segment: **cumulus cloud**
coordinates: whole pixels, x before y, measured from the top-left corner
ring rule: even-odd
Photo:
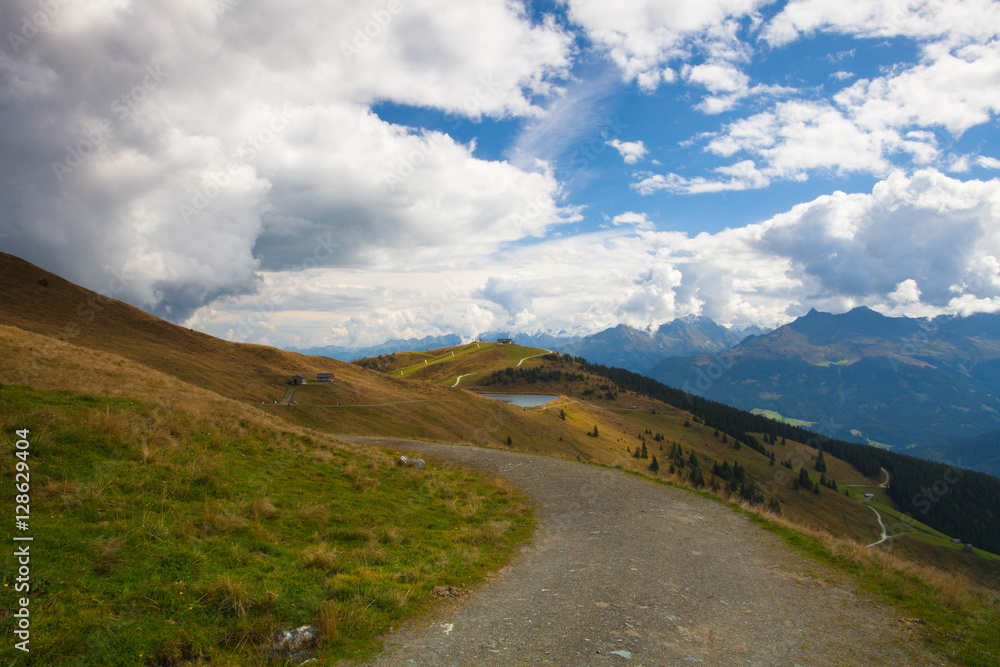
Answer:
[[[623,322],[641,330],[684,315],[701,314],[723,323],[779,325],[813,308],[840,312],[862,304],[890,314],[918,316],[1000,309],[1000,180],[962,182],[929,168],[911,176],[895,171],[866,193],[833,193],[796,206],[764,222],[694,236],[650,229],[647,214],[628,212],[615,217],[619,224],[597,232],[549,238],[508,250],[502,257],[431,268],[386,265],[358,270],[335,267],[314,269],[293,288],[289,274],[264,274],[266,285],[257,295],[232,297],[224,309],[199,311],[198,325],[224,335],[238,331],[238,316],[249,318],[265,296],[287,289],[287,305],[267,321],[330,344],[378,342],[379,337],[448,333],[460,326],[472,337],[472,322],[489,322],[481,330],[496,328],[562,330],[583,335]],[[335,305],[322,315],[307,312],[304,306],[323,294],[336,295]],[[261,326],[256,336],[274,335]]]
[[[635,81],[643,90],[652,91],[662,84],[675,81],[678,73],[669,63],[687,58],[696,50],[712,57],[732,62],[745,56],[746,48],[736,38],[737,20],[749,15],[772,0],[672,0],[668,2],[645,0],[614,6],[600,0],[568,0],[569,17],[586,31],[591,40],[605,49],[620,69],[625,81]]]
[[[639,229],[652,229],[654,225],[647,217],[645,213],[638,213],[630,211],[615,216],[611,221],[614,226],[632,225]]]
[[[959,43],[970,40],[987,41],[996,36],[996,26],[1000,24],[1000,8],[990,0],[849,0],[843,2],[831,3],[825,0],[791,0],[763,29],[760,37],[774,46],[784,45],[798,38],[818,31],[847,34],[863,37],[890,37],[903,36],[923,39],[946,38]]]
[[[776,48],[816,32],[832,32],[859,37],[903,37],[917,41],[919,60],[915,65],[901,64],[874,78],[862,78],[827,99],[798,99],[776,102],[768,110],[733,121],[714,134],[704,149],[710,154],[754,160],[763,176],[754,186],[746,180],[701,176],[687,178],[675,173],[643,177],[637,188],[642,192],[661,190],[693,193],[764,186],[779,180],[807,180],[815,171],[839,174],[868,173],[881,177],[901,163],[919,167],[933,165],[959,171],[968,166],[958,157],[941,155],[939,144],[995,119],[1000,112],[1000,43],[995,26],[1000,22],[1000,5],[984,0],[957,0],[942,2],[851,1],[834,5],[820,0],[791,1],[761,28],[761,38]],[[682,67],[681,74],[688,83],[705,87],[709,94],[697,107],[707,113],[730,112],[738,101],[756,92],[792,94],[790,89],[750,85],[737,60],[720,59]],[[841,81],[855,76],[840,69],[829,76]],[[852,49],[829,58],[833,64],[854,54]]]
[[[635,164],[649,152],[641,140],[632,142],[623,142],[616,138],[606,143],[616,149],[621,155],[626,164]]]
[[[222,4],[185,1],[163,4],[67,3],[38,31],[0,56],[0,113],[4,154],[19,156],[1,163],[0,199],[4,204],[5,248],[88,286],[100,289],[116,271],[127,285],[115,295],[178,321],[218,297],[250,293],[259,288],[264,270],[285,270],[307,263],[366,265],[405,249],[423,262],[455,255],[460,237],[474,253],[537,234],[564,216],[555,202],[558,186],[551,174],[475,159],[471,148],[440,134],[415,132],[383,122],[368,111],[372,102],[386,100],[439,109],[463,119],[528,117],[542,113],[538,102],[556,93],[570,63],[570,37],[550,20],[533,25],[518,8],[500,0],[476,0],[458,5],[440,0],[420,4],[329,1],[294,5],[272,2]],[[37,2],[14,0],[3,11],[3,34],[21,34],[20,18],[37,11]]]
[[[822,297],[845,296],[861,302],[868,300],[897,300],[904,294],[919,298],[922,303],[945,310],[952,306],[957,291],[967,293],[971,285],[974,297],[996,297],[992,267],[1000,253],[1000,181],[958,181],[933,170],[923,170],[909,177],[898,171],[877,185],[870,195],[836,193],[796,207],[760,226],[753,245],[766,252],[789,258],[804,273],[814,294]]]

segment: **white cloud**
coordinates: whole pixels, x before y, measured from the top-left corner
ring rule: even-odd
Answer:
[[[286,285],[288,306],[267,319],[318,344],[369,343],[391,336],[408,337],[461,329],[462,335],[475,336],[475,323],[484,323],[481,329],[519,327],[589,333],[623,322],[641,329],[684,315],[703,314],[726,324],[781,324],[813,307],[838,312],[863,304],[891,314],[917,316],[1000,309],[1000,180],[961,182],[929,169],[910,176],[897,172],[877,184],[871,193],[834,193],[797,206],[762,223],[693,236],[649,229],[646,215],[629,211],[616,217],[617,225],[599,232],[543,240],[509,249],[502,256],[478,255],[446,266],[386,264],[361,270],[336,267],[316,269],[291,286],[294,274],[265,274],[266,287],[257,296],[236,298],[221,312],[199,312],[198,324],[222,334],[234,327],[234,314],[253,311],[249,305]],[[330,309],[316,313],[317,295],[337,295]]]
[[[649,152],[642,141],[624,142],[617,139],[614,139],[605,143],[615,148],[621,155],[626,164],[635,164]]]
[[[846,0],[834,3],[824,0],[791,0],[763,29],[761,38],[775,46],[786,44],[798,38],[818,31],[848,34],[860,37],[888,37],[903,36],[922,39],[945,38],[958,44],[972,40],[983,42],[993,39],[1000,21],[1000,7],[990,0]]]
[[[582,26],[593,41],[608,52],[620,69],[626,81],[636,81],[643,90],[654,91],[661,83],[673,81],[677,74],[669,64],[675,60],[684,60],[694,50],[702,51],[716,58],[731,61],[742,58],[747,50],[736,38],[737,23],[733,20],[748,16],[772,0],[671,0],[666,2],[647,0],[627,3],[610,4],[601,0],[567,0],[571,20]]]
[[[891,294],[900,295],[899,286],[909,280],[920,286],[922,304],[947,311],[955,296],[952,285],[968,283],[977,266],[986,267],[1000,255],[1000,181],[956,181],[934,170],[925,170],[908,177],[898,171],[877,185],[871,195],[833,194],[796,207],[762,225],[755,243],[763,251],[788,257],[796,263],[817,295],[852,297],[860,302],[885,300]],[[992,288],[980,283],[976,297],[994,297],[998,293]]]
[[[971,127],[987,122],[1000,111],[1000,41],[986,45],[971,45],[960,48],[954,53],[932,50],[927,61],[894,75],[859,81],[835,96],[836,102],[849,113],[859,126],[874,131],[884,128],[900,128],[909,126],[944,127],[954,135],[959,135]]]
[[[918,283],[912,279],[906,279],[898,284],[895,290],[887,295],[889,300],[901,304],[909,304],[919,302],[921,294]]]
[[[638,229],[653,229],[653,223],[648,220],[645,213],[638,213],[630,211],[615,216],[611,221],[614,226],[633,225]]]
[[[752,160],[745,160],[732,165],[717,168],[713,171],[729,178],[717,180],[702,177],[687,178],[676,174],[658,174],[649,175],[631,186],[641,194],[648,195],[660,190],[674,193],[689,194],[696,194],[764,188],[770,183],[769,178],[759,170]]]
[[[560,184],[544,168],[527,172],[504,162],[476,160],[471,149],[442,134],[415,132],[383,122],[368,111],[372,102],[385,101],[430,107],[454,114],[456,123],[489,117],[536,116],[558,88],[570,65],[571,36],[550,21],[533,25],[519,8],[501,0],[473,0],[459,4],[433,0],[418,5],[338,0],[291,4],[272,1],[226,4],[181,0],[169,3],[70,3],[62,6],[46,29],[11,54],[0,53],[0,66],[11,85],[0,87],[0,116],[20,160],[0,164],[0,194],[7,207],[5,248],[90,287],[101,288],[115,271],[125,271],[127,287],[114,295],[178,320],[217,297],[254,292],[266,274],[314,262],[319,249],[324,264],[376,265],[401,252],[417,262],[461,261],[461,252],[490,252],[513,240],[534,236],[569,215],[555,204]],[[3,12],[9,22],[38,9],[32,0],[16,0]],[[78,147],[87,157],[67,156],[66,146]],[[53,163],[68,161],[73,166],[53,171]]]
[[[995,158],[988,156],[980,156],[976,158],[976,163],[980,166],[989,169],[1000,170],[1000,159]]]

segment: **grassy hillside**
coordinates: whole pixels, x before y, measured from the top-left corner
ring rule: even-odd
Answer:
[[[815,451],[792,438],[757,451],[679,408],[622,387],[586,365],[540,349],[484,344],[375,358],[352,364],[215,339],[159,320],[118,302],[102,300],[100,311],[84,318],[95,295],[13,258],[3,256],[6,290],[0,297],[0,400],[4,417],[4,485],[12,480],[12,429],[29,428],[35,452],[32,482],[46,535],[45,551],[73,555],[38,573],[41,609],[86,607],[88,612],[41,621],[50,655],[68,655],[82,642],[102,652],[103,664],[171,665],[189,659],[244,665],[274,629],[312,620],[327,632],[326,656],[357,655],[373,649],[378,631],[425,606],[429,586],[471,583],[505,558],[531,527],[523,501],[503,484],[459,471],[397,469],[386,455],[338,442],[330,434],[372,435],[502,447],[578,459],[701,489],[782,522],[793,543],[807,533],[831,559],[840,553],[909,613],[941,620],[926,632],[948,654],[959,655],[940,638],[959,631],[978,652],[1000,644],[994,597],[968,580],[992,585],[1000,579],[998,559],[980,550],[968,555],[945,536],[916,522],[893,520],[893,500],[872,478],[826,452],[826,476],[839,486],[810,490],[820,478]],[[551,393],[561,398],[538,408],[518,408],[475,394],[487,391]],[[893,537],[873,551],[862,548],[881,534],[875,514],[859,498],[871,490]],[[334,381],[300,386],[283,406],[291,373],[334,372]],[[804,468],[809,488],[795,488],[799,470]],[[199,604],[179,605],[181,595],[198,596]],[[77,592],[66,582],[84,579]]]
[[[287,370],[327,370],[328,363],[261,347],[224,343],[142,315],[112,301],[104,308],[112,323],[95,319],[64,342],[16,326],[0,325],[0,484],[13,514],[16,464],[28,465],[31,515],[31,651],[29,661],[7,641],[0,650],[0,664],[70,664],[78,658],[99,665],[265,664],[262,650],[276,631],[309,623],[321,628],[324,640],[317,654],[327,663],[376,651],[378,634],[430,605],[432,586],[470,586],[509,559],[516,545],[531,535],[531,515],[522,497],[503,482],[461,470],[396,467],[395,457],[372,448],[346,444],[304,426],[295,407],[264,405],[244,387],[253,383],[268,396],[282,397]],[[437,388],[393,380],[344,364],[357,400],[413,399]],[[74,316],[64,308],[84,292],[43,273],[49,298],[32,330],[65,331],[51,324]],[[26,323],[12,294],[31,294],[23,273],[3,278],[12,288],[1,300],[5,322]],[[16,561],[0,559],[0,576],[9,590],[15,587]],[[28,430],[29,454],[24,462],[14,457],[18,430]],[[4,635],[13,637],[12,603],[0,617]],[[129,338],[126,357],[110,351],[112,337]]]
[[[478,376],[489,371],[519,364],[523,360],[546,354],[548,350],[511,344],[492,343],[474,343],[466,345],[423,352],[398,353],[358,360],[354,363],[368,369],[377,370],[395,377],[404,377],[451,386],[469,384],[464,376]]]
[[[325,631],[320,657],[363,655],[377,648],[376,634],[427,606],[432,585],[467,586],[507,560],[512,543],[527,538],[532,524],[519,497],[502,483],[451,470],[422,471],[394,466],[392,457],[378,451],[363,451],[302,432],[267,426],[236,410],[170,405],[4,386],[2,390],[2,474],[6,486],[13,477],[15,429],[29,429],[32,494],[32,653],[36,664],[64,664],[75,655],[99,665],[257,664],[260,650],[278,630],[314,623]],[[16,565],[7,557],[0,565],[4,585],[14,585]],[[5,641],[0,659],[17,664],[18,653]],[[9,612],[4,633],[11,637]]]

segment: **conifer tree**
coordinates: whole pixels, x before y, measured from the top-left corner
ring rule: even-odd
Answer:
[[[818,457],[814,466],[815,470],[822,473],[826,472],[827,468],[825,462],[824,455],[822,451],[820,451]]]
[[[654,455],[648,468],[648,469],[655,474],[658,473],[659,467],[658,461]]]

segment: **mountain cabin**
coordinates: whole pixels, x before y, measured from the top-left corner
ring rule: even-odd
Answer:
[[[292,376],[291,380],[291,384],[296,385],[303,385],[307,384],[307,376],[299,374]]]

